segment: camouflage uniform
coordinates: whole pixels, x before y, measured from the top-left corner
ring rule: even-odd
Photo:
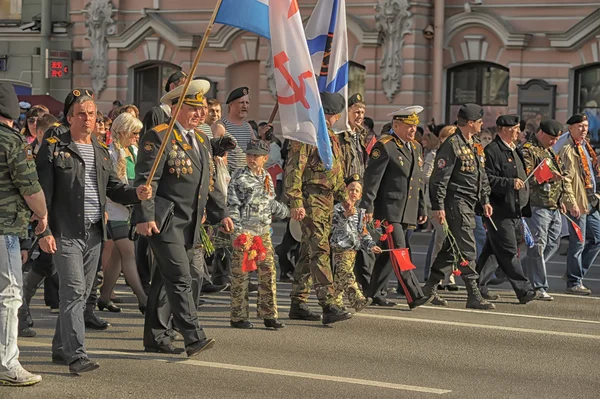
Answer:
[[[337,136],[329,129],[329,136],[332,144],[333,162],[331,170],[326,169],[318,154],[317,147],[297,142],[292,143],[288,156],[285,173],[285,192],[292,209],[304,207],[306,211],[306,216],[302,221],[303,240],[301,244],[300,254],[294,275],[294,281],[291,294],[292,301],[303,303],[307,302],[313,277],[315,281],[315,288],[318,299],[321,306],[335,305],[332,270],[331,269],[329,236],[331,231],[334,197],[339,203],[347,200],[344,181],[341,149]]]
[[[259,283],[258,294],[258,317],[264,319],[278,319],[276,299],[276,273],[273,248],[270,235],[272,216],[282,219],[289,216],[289,208],[274,199],[275,193],[273,183],[269,174],[263,169],[260,175],[255,175],[247,166],[234,171],[228,190],[228,204],[230,216],[234,224],[236,233],[234,237],[242,233],[261,236],[263,244],[267,251],[265,260],[256,262]],[[248,320],[248,290],[249,274],[242,271],[242,265],[244,254],[242,250],[234,249],[232,257],[231,274],[231,321],[236,322]]]
[[[364,174],[367,157],[366,148],[366,137],[367,133],[366,129],[356,126],[352,132],[346,131],[338,135],[342,154],[342,161],[344,172],[344,178],[348,178],[356,173],[362,178]]]

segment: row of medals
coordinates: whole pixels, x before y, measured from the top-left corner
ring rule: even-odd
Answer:
[[[476,163],[475,155],[473,153],[469,148],[465,147],[461,147],[460,160],[461,158],[461,171],[466,171],[473,172],[475,171]]]
[[[173,174],[176,173],[178,178],[182,174],[192,174],[193,170],[191,160],[188,158],[186,161],[186,155],[184,151],[179,149],[178,145],[173,145],[172,149],[169,153],[167,162],[169,167],[169,173]]]

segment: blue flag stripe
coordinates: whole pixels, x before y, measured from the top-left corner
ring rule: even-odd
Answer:
[[[327,86],[325,90],[328,92],[335,93],[339,91],[348,84],[348,71],[349,63],[346,63],[340,67],[334,79]]]
[[[267,5],[257,0],[223,0],[216,17],[215,22],[232,26],[255,33],[266,38],[270,38],[269,9]]]

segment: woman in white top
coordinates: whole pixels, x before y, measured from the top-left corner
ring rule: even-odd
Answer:
[[[137,297],[140,311],[144,313],[147,300],[147,296],[143,290],[136,264],[134,241],[129,240],[129,227],[130,209],[125,206],[115,203],[107,199],[108,227],[109,237],[114,243],[110,257],[104,264],[104,280],[98,304],[100,310],[106,309],[112,312],[118,312],[122,310],[111,301],[111,295],[117,280],[122,270],[127,282]],[[135,177],[135,164],[137,157],[137,149],[136,145],[143,125],[141,121],[131,114],[126,112],[117,116],[111,125],[112,141],[109,147],[110,156],[116,173],[123,183],[130,183]]]

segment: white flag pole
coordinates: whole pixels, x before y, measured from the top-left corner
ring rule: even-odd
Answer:
[[[542,164],[547,163],[547,158],[544,158],[536,168],[529,174],[524,182],[525,183],[533,176],[536,170],[542,166]]]

